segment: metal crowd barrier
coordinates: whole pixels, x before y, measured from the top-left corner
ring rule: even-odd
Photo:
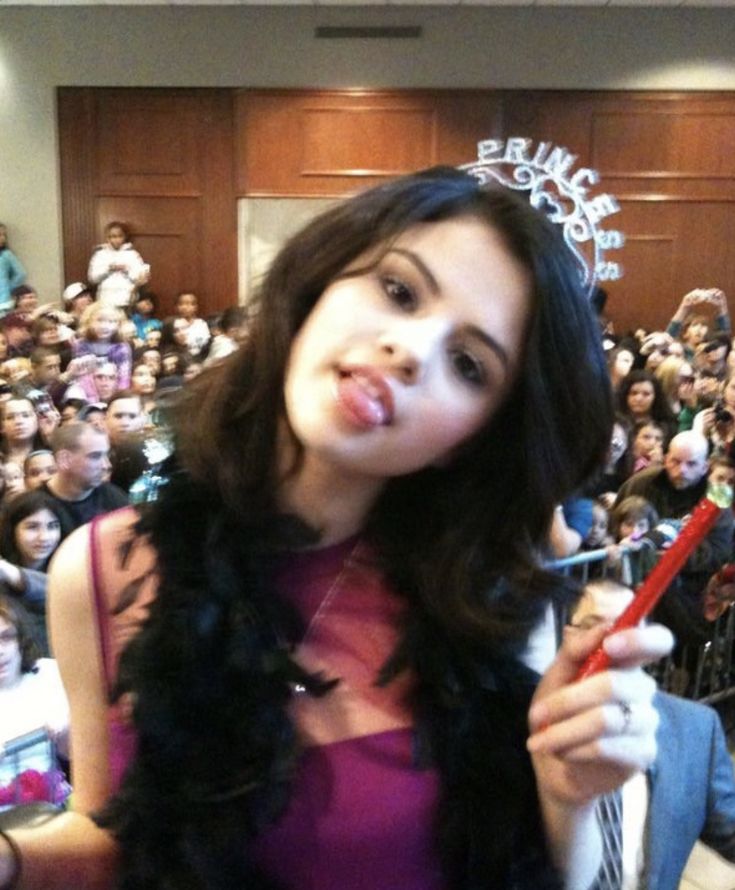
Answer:
[[[710,640],[698,646],[681,646],[673,654],[650,668],[651,673],[663,690],[683,697],[709,704],[716,705],[735,696],[735,609],[731,603],[719,618],[713,622]],[[625,583],[627,556],[624,551],[619,562],[610,563],[606,548],[576,554],[568,558],[555,560],[545,563],[546,568],[572,578],[584,585],[593,580],[608,578]],[[556,617],[559,640],[561,628],[566,621],[567,615],[559,613]]]

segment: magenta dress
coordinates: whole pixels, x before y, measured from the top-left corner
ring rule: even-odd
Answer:
[[[435,830],[439,780],[435,772],[414,767],[411,719],[403,698],[410,685],[410,678],[381,690],[374,686],[375,674],[393,647],[402,602],[391,593],[364,553],[356,553],[355,540],[331,547],[287,557],[277,579],[279,589],[301,611],[307,630],[299,654],[307,667],[322,669],[330,677],[340,676],[340,685],[324,699],[295,696],[293,714],[305,744],[287,811],[252,843],[252,855],[263,873],[287,890],[447,890],[438,859]],[[92,532],[92,567],[103,657],[108,682],[113,676],[119,653],[139,622],[156,589],[153,577],[143,586],[134,604],[112,617],[115,595],[133,577],[154,564],[154,553],[144,545],[136,546],[125,573],[114,565],[115,535],[127,535],[132,511],[118,511],[95,522]],[[122,703],[110,710],[110,764],[114,788],[118,786],[136,744]],[[104,534],[105,548],[99,546],[100,531]]]

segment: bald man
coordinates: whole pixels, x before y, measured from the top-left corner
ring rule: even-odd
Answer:
[[[678,433],[669,443],[663,467],[650,468],[635,474],[622,485],[618,493],[616,504],[631,495],[638,495],[647,499],[657,511],[661,519],[681,519],[690,514],[697,503],[707,493],[708,443],[702,435],[693,431]],[[733,558],[733,512],[723,509],[714,527],[694,552],[659,604],[654,614],[656,619],[670,627],[680,642],[697,645],[708,639],[712,628],[703,616],[702,595],[710,576]]]

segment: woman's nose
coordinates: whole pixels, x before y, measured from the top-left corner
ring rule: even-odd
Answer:
[[[382,359],[389,370],[405,383],[414,384],[420,379],[424,370],[446,335],[446,323],[441,319],[433,318],[411,319],[402,324],[396,324],[382,335],[379,342]]]
[[[390,371],[402,382],[406,384],[412,384],[416,382],[419,376],[420,368],[420,362],[417,356],[403,344],[392,340],[387,340],[381,344],[381,356]]]

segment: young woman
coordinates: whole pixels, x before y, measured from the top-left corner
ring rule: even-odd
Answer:
[[[655,751],[652,683],[638,667],[668,651],[671,636],[659,626],[626,631],[606,643],[614,668],[580,683],[572,682],[585,655],[600,642],[602,632],[567,639],[541,682],[520,658],[550,599],[563,599],[562,582],[539,569],[536,558],[556,504],[571,494],[603,458],[610,437],[609,383],[595,323],[559,232],[518,196],[444,167],[398,180],[336,206],[286,244],[267,275],[251,336],[235,357],[197,378],[179,413],[179,465],[131,540],[132,516],[120,512],[74,534],[55,557],[51,631],[73,706],[75,810],[44,831],[15,833],[26,888],[81,887],[211,887],[429,888],[590,887],[600,864],[594,799],[649,763]],[[9,844],[0,839],[0,881],[15,868]],[[108,682],[120,696],[110,711]]]
[[[667,441],[676,433],[676,420],[668,404],[660,384],[654,375],[644,370],[633,370],[623,380],[617,389],[617,410],[633,426],[649,419],[664,427]]]
[[[0,516],[0,581],[8,593],[20,599],[32,614],[37,641],[45,655],[49,654],[45,620],[46,611],[47,569],[49,561],[61,539],[61,520],[56,502],[42,489],[23,492],[5,505]]]

